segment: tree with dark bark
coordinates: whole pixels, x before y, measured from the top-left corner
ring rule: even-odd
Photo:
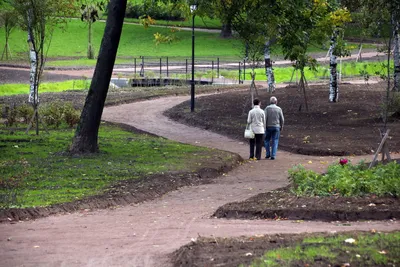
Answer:
[[[400,0],[361,0],[361,10],[363,14],[363,28],[366,34],[370,35],[372,34],[380,36],[384,39],[387,52],[390,52],[393,48],[394,69],[393,76],[394,80],[393,91],[400,92],[400,40],[399,36],[400,24]],[[390,78],[391,74],[387,77]],[[389,68],[388,64],[387,68]]]
[[[90,153],[98,152],[98,133],[105,102],[107,95],[120,39],[126,10],[127,0],[111,0],[108,7],[108,15],[99,53],[93,77],[80,119],[70,150],[71,154]]]

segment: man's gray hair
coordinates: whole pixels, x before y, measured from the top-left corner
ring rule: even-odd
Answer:
[[[273,104],[277,104],[277,98],[274,96],[273,95],[270,99],[270,103]]]

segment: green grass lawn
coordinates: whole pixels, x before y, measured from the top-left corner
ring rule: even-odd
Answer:
[[[230,158],[230,153],[214,151],[210,149],[173,142],[160,137],[155,137],[144,134],[136,134],[113,127],[102,125],[99,132],[99,140],[100,154],[76,157],[61,153],[66,151],[72,140],[74,129],[51,130],[49,135],[42,132],[40,136],[28,135],[21,131],[12,133],[8,130],[0,129],[0,208],[47,206],[53,204],[67,202],[102,193],[113,184],[121,180],[137,179],[142,176],[172,171],[193,171],[199,167],[197,163],[206,157],[212,161],[214,156]]]
[[[122,34],[117,56],[117,63],[124,62],[124,58],[130,58],[143,56],[160,57],[168,56],[171,57],[191,57],[191,31],[175,29],[175,33],[171,33],[171,29],[163,27],[150,27],[146,29],[141,25],[137,25],[125,23]],[[48,53],[48,66],[55,65],[85,65],[94,66],[97,60],[85,60],[87,48],[87,25],[77,19],[73,19],[68,22],[65,32],[60,29],[55,30]],[[197,31],[195,35],[196,41],[195,51],[196,57],[223,57],[240,60],[243,56],[243,46],[241,42],[235,38],[227,39],[220,38],[218,33],[201,32]],[[26,38],[26,32],[16,28],[11,34],[9,44],[13,58],[13,60],[28,60]],[[93,24],[93,41],[96,54],[98,53],[105,25],[104,21],[99,21]],[[168,34],[173,34],[177,39],[169,44],[164,43],[156,45],[154,37],[155,33]],[[327,49],[311,46],[310,52],[323,52]],[[3,42],[4,38],[4,29],[0,29],[0,46]],[[273,54],[281,54],[280,48],[276,46],[273,50]],[[64,59],[71,60],[71,56],[73,63],[70,61],[60,61],[56,63],[52,62],[56,59]]]
[[[80,80],[70,80],[62,82],[44,82],[40,84],[40,93],[55,92],[60,92],[70,90],[87,90],[90,86],[90,80],[86,79]],[[0,96],[6,96],[22,94],[28,94],[29,90],[29,84],[24,84],[18,83],[16,84],[0,84]]]
[[[141,25],[125,24],[124,25],[117,57],[126,57],[153,56],[157,57],[164,56],[191,56],[191,32],[182,30],[174,33],[177,39],[174,43],[156,45],[154,41],[154,34],[158,32],[164,34],[170,34],[172,30],[162,27],[150,27],[146,29]],[[87,48],[87,25],[79,20],[75,19],[68,22],[65,32],[59,29],[55,30],[48,53],[48,57],[85,57]],[[240,41],[233,39],[221,39],[217,33],[196,32],[196,56],[239,56],[241,47]],[[26,32],[15,28],[10,37],[10,48],[13,55],[23,59],[27,57]],[[93,41],[96,53],[98,52],[104,31],[105,23],[100,21],[93,24]],[[0,37],[1,43],[4,39],[4,30],[0,29]]]
[[[400,262],[400,232],[395,232],[391,233],[346,233],[333,236],[314,236],[303,240],[298,244],[284,248],[267,251],[263,257],[253,262],[250,266],[255,267],[302,266],[326,266],[397,266]],[[350,265],[343,265],[346,263]]]

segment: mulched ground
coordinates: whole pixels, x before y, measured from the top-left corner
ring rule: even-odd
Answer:
[[[307,155],[336,155],[334,156],[372,154],[377,149],[381,139],[379,130],[384,128],[382,113],[383,100],[385,96],[385,84],[362,85],[340,84],[340,98],[338,103],[328,103],[329,85],[313,85],[307,90],[308,106],[307,112],[303,95],[298,91],[296,86],[289,86],[285,88],[279,88],[272,94],[278,98],[278,105],[284,110],[285,124],[279,143],[279,149]],[[243,136],[244,129],[246,125],[247,114],[251,106],[250,96],[249,92],[235,92],[235,93],[215,95],[196,99],[196,108],[194,113],[188,112],[189,103],[183,103],[168,111],[166,115],[173,119],[183,123],[216,132],[246,142]],[[391,129],[390,138],[390,148],[392,152],[400,152],[400,120],[396,116],[388,118],[387,128]],[[266,106],[271,96],[265,89],[258,89],[258,95],[262,108]]]
[[[354,197],[328,196],[330,197],[298,197],[291,193],[289,187],[259,194],[244,201],[240,202],[229,203],[223,206],[219,207],[213,216],[218,218],[237,219],[256,219],[307,220],[330,221],[347,221],[370,220],[387,220],[396,218],[400,218],[400,199],[392,197],[378,197],[374,196]]]

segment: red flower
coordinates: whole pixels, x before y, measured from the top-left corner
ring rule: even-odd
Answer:
[[[339,164],[343,165],[342,166],[348,163],[348,160],[346,158],[342,158],[339,160]]]

